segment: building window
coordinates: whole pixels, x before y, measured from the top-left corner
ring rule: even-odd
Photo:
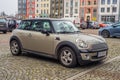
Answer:
[[[117,7],[112,7],[112,12],[117,12]]]
[[[91,13],[90,8],[88,8],[88,12],[86,13],[90,13],[90,11]]]
[[[75,9],[75,13],[77,14],[78,13],[78,9]]]
[[[96,5],[96,1],[94,1],[94,5]]]
[[[84,1],[82,1],[82,6],[84,6]]]
[[[75,7],[78,7],[78,2],[75,2]]]
[[[104,5],[105,4],[105,0],[101,0],[101,4]]]
[[[68,7],[68,2],[66,2],[66,7]]]
[[[39,7],[38,3],[37,6],[38,7]]]
[[[73,0],[71,0],[71,4],[70,4],[72,8],[73,6]]]
[[[44,7],[46,7],[46,4],[44,4]]]
[[[107,4],[110,4],[110,1],[112,0],[107,0]]]
[[[105,12],[105,8],[101,8],[101,12]]]
[[[107,11],[108,12],[110,12],[110,8],[108,6]]]
[[[38,9],[36,12],[39,13]]]
[[[92,2],[88,1],[88,5],[92,4],[90,3]]]
[[[44,14],[46,14],[46,10],[44,10]]]
[[[47,7],[49,7],[49,4],[47,4]]]
[[[49,14],[49,10],[47,8],[47,14]]]
[[[113,2],[112,0],[113,4],[117,4],[117,0],[113,0]]]
[[[70,16],[65,16],[66,18]]]
[[[81,12],[81,16],[84,17],[84,8],[82,8],[80,12]]]
[[[41,14],[43,14],[43,10],[41,10]]]
[[[93,17],[97,17],[97,9],[93,9]]]
[[[66,14],[68,14],[68,9],[66,9]]]
[[[43,7],[43,4],[41,4],[41,7]]]

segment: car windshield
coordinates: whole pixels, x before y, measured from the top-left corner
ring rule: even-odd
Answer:
[[[78,28],[76,28],[74,24],[70,21],[60,20],[56,21],[52,21],[53,26],[56,32],[59,33],[71,33],[80,32]]]
[[[7,20],[3,19],[0,19],[0,22],[5,22]]]

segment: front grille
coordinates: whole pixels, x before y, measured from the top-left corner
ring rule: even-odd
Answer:
[[[89,51],[98,51],[108,49],[108,47],[106,43],[101,43],[99,44],[94,44],[91,46],[91,50]]]

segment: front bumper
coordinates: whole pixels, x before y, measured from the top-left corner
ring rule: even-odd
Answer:
[[[82,52],[80,51],[79,55],[80,53],[80,55],[78,60],[79,64],[83,65],[84,64],[92,62],[100,61],[106,59],[107,58],[108,50],[109,49],[105,49],[103,50],[98,51],[94,51],[90,52],[92,51],[88,52],[90,51],[86,52]]]
[[[98,61],[106,58],[107,56],[107,52],[109,51],[99,51],[101,52],[88,53],[80,53],[82,60],[97,61]]]

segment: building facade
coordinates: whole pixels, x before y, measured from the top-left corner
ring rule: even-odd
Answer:
[[[26,16],[26,0],[18,0],[18,18],[20,19],[24,19]]]
[[[49,17],[50,15],[50,0],[41,0],[40,5],[40,17]]]
[[[88,20],[93,21],[97,21],[98,15],[98,3],[99,5],[98,1],[100,0],[80,0],[80,12],[79,16],[80,14],[80,19],[86,21]]]
[[[120,18],[120,0],[100,0],[99,5],[99,15],[98,13],[99,17],[99,22],[114,22],[119,20]]]
[[[40,0],[35,0],[35,18],[39,18],[40,12]]]
[[[80,0],[64,0],[64,18],[68,18],[72,17],[76,18],[79,17],[79,10]]]
[[[50,17],[59,18],[63,18],[64,16],[64,0],[49,0],[51,1],[50,8]]]
[[[35,0],[26,0],[26,18],[35,18]]]

